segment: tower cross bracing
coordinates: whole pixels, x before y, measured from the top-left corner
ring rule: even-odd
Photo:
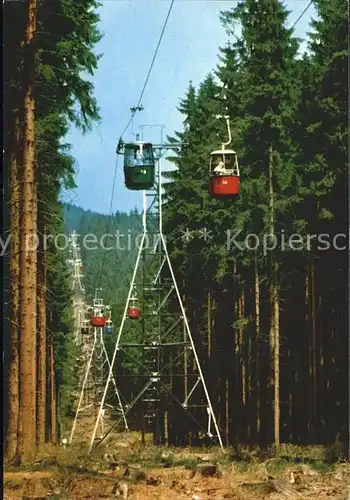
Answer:
[[[170,259],[162,223],[162,185],[161,156],[162,146],[159,147],[157,181],[153,190],[143,192],[142,235],[135,264],[108,374],[90,443],[90,452],[110,435],[125,420],[142,426],[143,430],[151,429],[156,443],[169,443],[178,440],[178,429],[183,426],[183,440],[189,442],[199,436],[216,440],[223,450],[223,444],[194,340]],[[103,413],[104,406],[110,385],[114,381],[125,397],[128,392],[128,404],[124,404],[120,415],[102,437],[97,437],[97,433]],[[141,317],[137,320],[130,313],[130,309],[136,302],[141,311]],[[195,338],[198,345],[200,339]]]

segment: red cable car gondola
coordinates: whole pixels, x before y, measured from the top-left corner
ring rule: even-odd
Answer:
[[[212,152],[210,158],[210,191],[211,195],[217,198],[234,198],[238,196],[240,192],[240,181],[238,161],[236,152],[232,150],[225,150],[223,149]]]
[[[134,297],[132,298],[130,298],[128,307],[127,311],[127,315],[129,319],[139,319],[141,315],[141,310],[138,304],[138,299]]]
[[[210,178],[209,185],[209,190],[211,195],[216,198],[236,198],[240,192],[240,175],[238,161],[236,151],[227,149],[224,148],[232,142],[229,118],[230,117],[226,116],[226,121],[229,139],[227,142],[222,144],[222,148],[219,150],[213,151],[210,156],[209,173]]]
[[[91,318],[91,322],[92,326],[97,327],[104,327],[106,322],[106,320],[104,316],[92,316]]]

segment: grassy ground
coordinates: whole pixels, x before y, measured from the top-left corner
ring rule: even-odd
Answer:
[[[75,500],[125,498],[137,500],[179,500],[183,499],[202,500],[230,499],[235,500],[303,500],[349,500],[350,470],[348,461],[335,461],[336,456],[323,447],[297,447],[284,444],[279,458],[273,458],[272,452],[240,447],[235,450],[228,450],[225,454],[216,447],[206,449],[155,447],[149,443],[143,447],[137,434],[128,435],[127,441],[120,435],[116,434],[88,456],[85,444],[81,442],[65,448],[61,446],[49,447],[36,462],[25,468],[6,467],[4,477],[4,498],[8,500],[31,499],[70,499]],[[205,464],[214,465],[211,470]],[[213,475],[205,476],[208,471]]]

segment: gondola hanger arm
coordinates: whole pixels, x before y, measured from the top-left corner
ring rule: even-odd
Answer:
[[[145,109],[142,105],[138,105],[130,108],[131,113],[131,117],[128,123],[119,139],[116,150],[116,153],[119,154],[123,155],[124,153],[124,148],[125,144],[122,138],[124,134],[133,120],[134,116],[135,115],[137,111],[141,111]]]
[[[224,150],[226,145],[227,147],[232,141],[232,139],[230,127],[230,119],[229,115],[216,115],[216,118],[220,119],[221,118],[225,118],[227,127],[228,135],[229,138],[227,142],[223,143],[222,144],[222,149]]]

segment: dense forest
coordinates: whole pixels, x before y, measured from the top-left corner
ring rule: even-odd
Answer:
[[[167,138],[170,144],[182,144],[169,158],[175,169],[164,174],[164,231],[191,328],[196,336],[218,423],[226,444],[274,445],[277,454],[281,443],[338,445],[343,456],[348,440],[348,239],[347,100],[348,14],[346,0],[313,0],[318,17],[312,24],[307,53],[299,55],[300,42],[288,27],[288,12],[279,0],[243,0],[220,14],[228,44],[220,49],[217,66],[196,89],[191,83],[178,108],[183,117],[183,128]],[[4,138],[5,238],[11,235],[4,261],[5,458],[16,463],[30,462],[46,443],[59,441],[62,417],[69,415],[77,388],[72,301],[66,253],[51,244],[44,246],[42,235],[76,232],[81,235],[125,234],[134,235],[142,228],[138,210],[102,215],[60,202],[61,190],[74,188],[75,161],[65,137],[72,123],[86,133],[100,116],[92,85],[82,74],[94,74],[100,57],[92,50],[101,37],[96,0],[49,2],[5,2],[4,51],[13,55],[4,59],[4,117],[7,124]],[[112,320],[117,327],[120,323],[137,249],[91,250],[82,245],[86,299],[91,300],[97,287],[102,289],[104,301],[112,306]],[[230,116],[233,148],[239,156],[241,191],[237,200],[215,200],[208,193],[208,165],[210,153],[228,139],[225,122],[216,116]],[[236,36],[236,23],[242,26],[241,34]]]
[[[81,73],[93,75],[99,58],[92,50],[102,36],[98,29],[97,1],[91,0],[80,2],[65,0],[58,2],[40,2],[31,0],[24,2],[5,2],[3,6],[5,20],[4,27],[4,121],[6,125],[4,137],[4,241],[9,242],[4,257],[5,288],[4,293],[4,404],[5,459],[25,463],[33,459],[36,453],[44,448],[46,442],[58,442],[60,431],[60,416],[69,405],[69,396],[75,383],[73,370],[76,354],[73,342],[73,319],[69,275],[64,254],[58,251],[51,238],[45,246],[43,234],[55,235],[63,232],[63,210],[59,200],[62,189],[74,187],[75,161],[70,152],[70,147],[64,140],[71,123],[87,133],[92,122],[99,119],[98,107],[93,94],[93,86]]]
[[[279,2],[246,0],[221,15],[228,37],[227,47],[221,48],[218,65],[196,90],[191,84],[179,107],[183,117],[184,129],[168,140],[183,143],[180,154],[172,159],[178,168],[168,176],[171,180],[166,187],[166,231],[172,238],[172,258],[183,288],[193,329],[200,330],[210,359],[211,391],[216,394],[220,425],[225,430],[227,442],[272,443],[279,447],[280,442],[331,444],[337,440],[348,443],[348,355],[346,346],[348,337],[347,146],[347,52],[348,43],[347,6],[344,0],[318,0],[314,2],[319,19],[312,22],[307,54],[297,58],[299,42],[287,26],[288,10]],[[240,156],[241,194],[234,202],[213,200],[208,193],[208,156],[228,137],[224,122],[214,116],[222,114],[231,116],[233,147]],[[242,27],[242,35],[236,39],[234,32],[237,21]],[[204,228],[210,232],[206,241],[199,231]],[[182,237],[186,230],[192,231],[192,237],[187,240]]]

